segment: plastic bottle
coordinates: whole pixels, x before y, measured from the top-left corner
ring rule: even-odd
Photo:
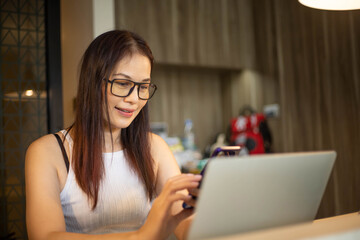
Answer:
[[[193,124],[191,119],[187,119],[185,120],[184,135],[184,139],[183,143],[185,150],[194,150],[195,148],[195,136],[193,130]]]

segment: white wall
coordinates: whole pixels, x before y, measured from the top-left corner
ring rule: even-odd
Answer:
[[[99,35],[104,32],[115,29],[115,19],[114,0],[93,0],[93,36],[95,37]]]

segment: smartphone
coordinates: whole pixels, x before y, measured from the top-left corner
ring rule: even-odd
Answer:
[[[215,157],[219,155],[220,153],[224,153],[224,155],[229,156],[231,156],[238,155],[241,149],[241,147],[239,146],[223,146],[215,149],[212,154],[211,157]]]
[[[212,158],[219,156],[232,156],[239,155],[241,148],[240,146],[223,146],[215,149],[212,154],[211,157]],[[203,168],[200,174],[201,174],[203,177],[205,172],[208,162],[209,164],[210,159],[208,161]],[[184,209],[190,209],[194,207],[187,205],[184,201],[183,206]],[[202,187],[201,186],[201,184],[202,180],[200,180],[198,188]],[[193,199],[196,199],[196,197],[192,195]]]

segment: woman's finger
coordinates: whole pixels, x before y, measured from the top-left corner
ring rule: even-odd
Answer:
[[[189,201],[192,197],[190,195],[178,192],[168,195],[162,194],[154,200],[153,205],[153,207],[160,207],[164,209],[170,209],[173,203],[177,201]]]
[[[201,175],[188,175],[182,174],[184,175],[180,175],[175,178],[172,178],[167,181],[164,187],[163,191],[171,194],[172,193],[182,190],[187,189],[196,188],[199,184],[200,179],[201,181]]]
[[[200,189],[198,188],[189,188],[188,190],[191,195],[195,197],[199,196]]]
[[[182,174],[175,176],[169,179],[168,179],[167,183],[171,183],[173,184],[178,182],[187,181],[192,181],[199,182],[202,177],[201,175],[189,174]]]
[[[189,195],[184,194],[180,193],[174,193],[176,194],[172,194],[168,199],[171,203],[178,201],[190,201],[191,198],[193,198]]]
[[[191,197],[188,199],[184,200],[185,203],[190,206],[195,207],[196,207],[196,202],[197,200],[189,195]]]

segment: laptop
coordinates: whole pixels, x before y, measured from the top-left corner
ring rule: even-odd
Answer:
[[[308,152],[254,155],[243,157],[222,157],[210,159],[202,181],[200,194],[198,198],[193,221],[189,231],[188,239],[190,240],[229,235],[308,221],[312,221],[315,217],[319,206],[335,161],[336,151],[323,151],[319,152]]]

